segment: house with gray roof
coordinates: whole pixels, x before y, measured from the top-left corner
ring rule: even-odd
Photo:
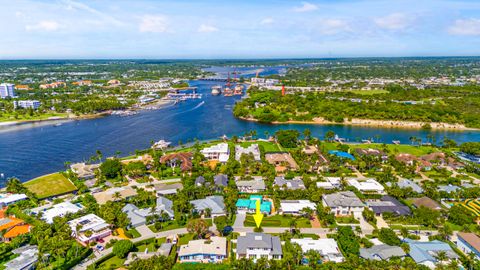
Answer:
[[[238,180],[241,178],[237,177],[236,178],[236,185],[239,191],[245,193],[259,193],[265,191],[266,189],[265,183],[262,176],[254,176],[252,178],[254,179],[250,180]]]
[[[283,254],[280,239],[279,237],[263,233],[248,233],[244,236],[239,236],[237,240],[236,257],[238,259],[243,258],[252,259],[255,263],[259,259],[263,257],[269,260],[274,259],[282,259]]]
[[[202,186],[204,185],[206,181],[204,177],[202,176],[198,176],[195,180],[195,186]]]
[[[442,185],[438,186],[438,189],[436,189],[440,192],[443,192],[441,191],[448,193],[456,192],[461,189],[459,186],[448,184],[450,185]]]
[[[221,196],[215,195],[217,196],[209,196],[204,199],[200,199],[191,201],[190,202],[193,206],[195,211],[199,213],[204,213],[207,208],[210,209],[212,217],[225,216],[226,214],[224,200],[222,196]]]
[[[376,245],[369,248],[361,248],[360,251],[360,257],[369,260],[388,260],[393,257],[404,257],[407,255],[406,254],[401,247],[397,246],[383,245]]]
[[[409,245],[410,249],[409,256],[418,264],[422,264],[433,269],[438,261],[436,257],[440,252],[445,252],[446,257],[450,260],[458,259],[459,257],[451,247],[448,243],[443,242],[436,240],[428,242],[422,242],[409,239],[403,240]]]
[[[400,179],[397,184],[400,188],[405,189],[409,187],[415,192],[418,193],[422,193],[424,192],[423,188],[422,188],[415,182],[411,180],[407,179]]]
[[[163,212],[166,213],[169,217],[169,219],[174,219],[173,202],[165,197],[159,196],[156,201],[156,210],[157,214],[161,216],[162,211]]]
[[[29,245],[21,247],[20,247],[12,251],[12,253],[17,255],[19,255],[4,265],[6,270],[24,270],[35,269],[34,265],[35,265],[38,260],[38,247],[36,246]]]
[[[403,204],[393,197],[388,195],[385,196],[384,196],[379,200],[369,201],[367,202],[367,206],[378,216],[383,214],[387,212],[393,214],[397,216],[403,216],[410,215],[411,211],[409,207]]]
[[[279,188],[283,190],[283,189],[292,190],[305,189],[305,186],[303,181],[301,177],[296,177],[292,179],[287,179],[283,176],[276,176],[274,180],[274,185],[278,186]]]
[[[129,218],[130,222],[129,226],[134,228],[143,225],[147,223],[147,216],[157,215],[161,216],[162,211],[168,215],[168,219],[172,219],[174,217],[173,206],[173,202],[164,197],[159,196],[157,199],[155,211],[153,214],[151,208],[146,208],[140,209],[136,206],[132,204],[128,204],[123,207],[122,211],[127,214],[128,219]]]
[[[214,176],[214,184],[219,187],[226,187],[228,184],[228,176],[224,174],[219,174]]]
[[[356,196],[354,192],[350,191],[339,192],[330,194],[326,194],[322,196],[322,203],[324,207],[329,207],[332,213],[337,216],[345,216],[352,215],[357,216],[361,215],[365,207],[364,203]]]

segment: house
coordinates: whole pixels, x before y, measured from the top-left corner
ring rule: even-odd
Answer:
[[[224,174],[219,174],[214,176],[214,184],[218,187],[224,187],[228,186],[228,176]]]
[[[193,206],[195,211],[199,213],[205,213],[206,208],[210,209],[211,213],[211,217],[225,216],[226,214],[224,200],[222,196],[215,195],[217,196],[209,196],[204,199],[200,199],[191,201],[190,202]]]
[[[419,158],[411,154],[403,153],[396,155],[395,158],[396,160],[405,164],[409,166],[412,166],[417,163],[420,169],[429,170],[431,170],[432,166],[432,164],[428,161],[424,159]]]
[[[217,160],[222,163],[226,163],[228,161],[230,154],[229,147],[227,143],[222,143],[215,145],[205,148],[200,151],[205,157],[206,159],[211,160]]]
[[[325,182],[317,182],[316,184],[318,188],[322,188],[328,190],[330,189],[341,188],[341,178],[339,177],[322,177],[327,181]]]
[[[321,255],[324,262],[334,262],[339,263],[344,261],[344,258],[335,240],[330,238],[324,239],[313,240],[312,238],[304,238],[302,239],[291,239],[291,242],[298,244],[301,248],[304,254],[311,250],[317,251]]]
[[[397,246],[392,246],[383,244],[381,245],[375,245],[369,248],[361,248],[360,251],[360,257],[369,260],[388,260],[393,257],[400,257],[402,258],[406,256],[406,254],[401,247]]]
[[[306,154],[307,155],[312,155],[318,152],[317,146],[316,148],[314,145],[305,145],[305,146],[302,150],[302,152]]]
[[[457,240],[456,244],[459,250],[460,250],[466,255],[470,255],[468,254],[472,253],[475,255],[475,260],[480,260],[480,237],[478,237],[475,233],[471,233],[459,232],[457,235]]]
[[[163,183],[159,184],[154,184],[155,190],[158,196],[162,196],[167,195],[176,194],[178,190],[182,190],[183,188],[183,187],[182,183],[166,184]]]
[[[255,161],[261,161],[261,157],[260,150],[258,144],[251,144],[250,146],[246,147],[245,148],[239,145],[236,145],[235,148],[235,159],[238,161],[240,161],[240,159],[243,154],[248,155],[252,154]]]
[[[352,178],[353,179],[348,179],[347,181],[349,185],[354,187],[358,190],[363,193],[368,193],[383,194],[385,193],[383,185],[382,185],[373,179],[360,180]]]
[[[70,166],[71,170],[76,174],[79,179],[87,180],[90,179],[95,178],[95,170],[99,168],[100,164],[93,164],[79,163],[75,163]]]
[[[367,206],[378,216],[382,215],[385,213],[391,213],[394,215],[399,216],[403,216],[410,215],[411,211],[409,207],[401,203],[396,199],[395,198],[388,195],[385,195],[387,196],[383,196],[380,200],[373,201],[369,201],[367,202]]]
[[[192,162],[193,154],[188,152],[182,152],[178,153],[174,153],[165,155],[160,158],[160,163],[165,164],[173,168],[177,167],[181,167],[180,168],[182,172],[190,171],[192,168]]]
[[[257,200],[260,200],[260,212],[264,214],[270,215],[271,213],[271,209],[272,203],[269,201],[263,199],[263,196],[259,195],[250,195],[249,199],[243,199],[241,198],[237,200],[236,205],[237,209],[237,213],[244,213],[242,214],[249,213],[256,213],[256,204]]]
[[[246,233],[246,236],[239,236],[237,240],[236,257],[237,259],[244,258],[251,259],[255,262],[261,258],[265,258],[269,260],[274,259],[282,259],[283,254],[280,239],[279,237],[263,233]]]
[[[276,173],[280,173],[284,172],[289,169],[292,170],[298,170],[298,165],[291,155],[287,152],[280,152],[276,153],[266,153],[265,156],[266,161],[271,164],[275,166]]]
[[[167,214],[167,219],[171,219],[175,216],[172,208],[173,206],[173,202],[164,197],[159,196],[157,200],[156,206],[153,213],[151,208],[146,208],[140,209],[136,206],[132,204],[127,204],[122,208],[122,212],[126,213],[130,221],[129,227],[133,227],[134,228],[143,225],[147,224],[147,216],[158,215],[162,218],[161,216],[162,212]]]
[[[355,151],[359,156],[372,156],[380,159],[383,161],[387,160],[388,159],[388,155],[384,152],[380,150],[376,149],[368,148],[369,149],[356,148]]]
[[[400,179],[397,184],[399,187],[403,189],[410,188],[415,192],[418,193],[422,193],[424,192],[423,188],[421,188],[418,184],[411,180],[407,179]]]
[[[235,177],[235,183],[239,191],[239,192],[246,193],[260,193],[266,190],[265,182],[264,181],[262,176],[254,176],[252,178],[254,179],[250,180],[243,180],[237,181],[241,178],[239,177]]]
[[[203,176],[198,176],[195,180],[195,186],[200,187],[204,185],[206,180],[205,179]]]
[[[197,240],[193,240],[189,241],[187,245],[181,245],[178,252],[178,258],[179,262],[184,263],[221,263],[227,256],[227,239],[223,237],[214,236],[207,240],[203,239]]]
[[[38,247],[34,245],[26,245],[13,250],[11,252],[18,256],[4,264],[6,270],[26,270],[35,269],[35,265],[38,260]]]
[[[301,177],[296,177],[292,179],[285,179],[285,177],[283,176],[276,176],[274,180],[274,185],[278,186],[280,190],[286,189],[290,190],[305,189],[305,186],[303,181]]]
[[[418,264],[422,264],[433,269],[438,261],[435,256],[440,252],[444,252],[446,256],[449,260],[460,258],[451,247],[448,243],[442,242],[437,240],[426,242],[422,242],[408,239],[403,240],[409,245],[410,249],[409,256]]]
[[[62,217],[70,213],[76,213],[84,209],[82,205],[78,204],[73,204],[69,202],[63,202],[52,206],[51,208],[47,209],[39,213],[43,213],[41,219],[45,220],[47,223],[52,224],[55,217]]]
[[[0,208],[16,203],[16,202],[28,199],[27,195],[23,194],[2,193],[1,193],[0,196]]]
[[[444,192],[449,193],[456,192],[461,189],[459,186],[449,184],[447,185],[442,185],[438,186],[437,190],[440,192]]]
[[[171,252],[173,245],[173,243],[162,243],[160,247],[158,248],[156,252],[147,252],[148,250],[144,252],[129,252],[127,258],[127,259],[124,263],[124,265],[128,266],[133,262],[138,259],[143,260],[145,260],[155,256],[169,256]]]
[[[117,200],[117,195],[119,200],[120,199],[127,199],[127,200],[137,195],[137,191],[131,187],[129,186],[125,186],[127,187],[117,187],[111,188],[101,192],[93,193],[93,195],[96,200],[98,204],[104,204],[109,201],[113,201]]]
[[[89,214],[73,220],[68,222],[72,232],[72,236],[74,236],[80,243],[87,244],[92,241],[96,241],[105,237],[109,236],[111,233],[110,225],[106,223],[103,219],[99,217],[94,214]]]
[[[280,202],[280,206],[282,214],[287,214],[298,215],[302,214],[302,210],[306,208],[308,208],[315,212],[316,208],[316,204],[312,202],[309,200],[281,200]]]
[[[417,208],[419,208],[422,206],[428,208],[432,210],[441,210],[441,206],[435,201],[427,197],[420,197],[422,198],[417,198],[413,200],[412,205]]]
[[[345,216],[352,215],[357,216],[362,215],[365,206],[361,200],[356,196],[354,192],[350,191],[342,191],[344,192],[339,192],[331,194],[326,194],[322,196],[322,203],[324,207],[329,207],[332,213],[337,216]]]
[[[9,242],[18,236],[29,233],[32,228],[32,226],[28,224],[23,220],[12,216],[6,216],[6,208],[3,208],[0,213],[1,216],[0,221],[0,231],[4,232],[0,238],[2,242]]]

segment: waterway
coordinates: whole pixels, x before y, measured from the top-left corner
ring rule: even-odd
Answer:
[[[205,140],[218,138],[222,136],[242,135],[251,130],[256,130],[259,137],[264,137],[268,134],[274,134],[277,129],[295,129],[301,132],[307,128],[311,130],[313,136],[323,137],[327,131],[332,130],[341,137],[346,138],[352,141],[368,138],[373,138],[383,142],[390,143],[394,140],[399,140],[403,143],[409,143],[410,136],[416,136],[425,140],[429,132],[420,130],[385,128],[377,128],[336,125],[300,125],[296,124],[276,125],[263,124],[239,120],[233,117],[232,112],[233,105],[240,97],[232,97],[214,96],[210,95],[210,88],[217,82],[197,81],[192,81],[190,85],[198,87],[199,93],[203,93],[203,99],[191,100],[157,110],[140,112],[136,115],[126,117],[114,116],[86,120],[65,122],[58,126],[48,123],[27,124],[20,127],[0,129],[0,171],[4,176],[0,181],[0,185],[4,185],[6,178],[14,176],[23,181],[48,173],[63,170],[65,161],[76,162],[87,160],[99,150],[106,156],[112,156],[118,151],[124,156],[133,153],[137,149],[144,149],[149,147],[152,141],[163,139],[170,141],[177,145],[179,141],[185,143],[191,141],[195,138],[199,140]],[[431,132],[440,142],[445,136],[458,142],[473,141],[480,141],[480,132],[476,131],[455,132],[451,131],[435,131]]]

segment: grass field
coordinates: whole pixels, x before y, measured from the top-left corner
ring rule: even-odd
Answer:
[[[290,227],[290,222],[294,217],[290,216],[274,215],[276,216],[271,216],[265,217],[263,218],[261,226],[264,227],[286,227],[286,228]],[[297,220],[297,227],[300,228],[311,228],[311,224],[309,220],[305,218],[301,217],[300,216]],[[255,227],[256,225],[252,215],[247,215],[247,216],[244,222],[244,226],[247,227]]]
[[[74,184],[69,180],[59,173],[52,173],[54,174],[45,175],[34,179],[24,183],[24,186],[32,192],[37,195],[37,197],[41,199],[68,193],[77,190]]]
[[[436,151],[440,151],[440,150],[434,147],[428,146],[415,146],[404,144],[397,145],[393,144],[387,144],[387,148],[389,149],[391,153],[406,153],[411,154],[416,156],[420,156],[428,154]],[[381,149],[383,148],[382,144],[377,144],[373,143],[375,144],[369,144],[349,145],[353,148],[366,148]]]
[[[4,113],[0,118],[0,122],[15,121],[21,121],[19,122],[26,121],[36,121],[45,120],[52,117],[58,117],[65,118],[69,115],[65,113],[48,113],[37,115],[31,116],[27,114],[24,114],[18,115],[16,119],[14,114],[12,114]]]
[[[348,91],[355,94],[364,95],[371,95],[382,94],[386,94],[390,92],[388,91],[379,89],[376,89],[372,90],[354,90]]]

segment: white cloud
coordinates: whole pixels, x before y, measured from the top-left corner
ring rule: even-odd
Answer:
[[[413,22],[414,20],[413,18],[402,13],[393,13],[391,14],[383,17],[375,18],[374,21],[377,26],[384,29],[393,31],[404,30],[410,26]]]
[[[168,20],[166,16],[160,15],[146,15],[142,17],[142,20],[139,27],[140,32],[141,32],[164,33],[168,31]]]
[[[51,20],[44,20],[34,24],[30,25],[26,25],[25,29],[28,31],[48,31],[48,32],[60,30],[59,29],[63,27],[58,22]]]
[[[260,24],[265,25],[271,24],[274,23],[274,19],[270,17],[267,17],[260,21]]]
[[[100,19],[110,23],[117,26],[121,26],[125,24],[122,21],[118,20],[112,16],[107,13],[101,11],[91,7],[83,3],[74,1],[72,0],[63,0],[62,2],[66,5],[65,9],[69,11],[73,11],[80,10],[85,11],[91,14],[96,16]]]
[[[318,25],[318,30],[321,34],[328,35],[334,35],[342,32],[346,32],[351,31],[351,29],[348,22],[344,20],[340,19],[324,19],[323,21],[322,19]]]
[[[472,19],[459,19],[455,21],[453,25],[448,28],[448,32],[453,35],[464,35],[475,36],[480,35],[480,19],[470,18]]]
[[[217,32],[219,29],[214,26],[205,24],[201,24],[198,29],[198,32],[201,33],[206,33]]]
[[[302,2],[302,5],[293,9],[296,12],[306,12],[313,11],[318,9],[318,6],[314,4],[307,2]]]

